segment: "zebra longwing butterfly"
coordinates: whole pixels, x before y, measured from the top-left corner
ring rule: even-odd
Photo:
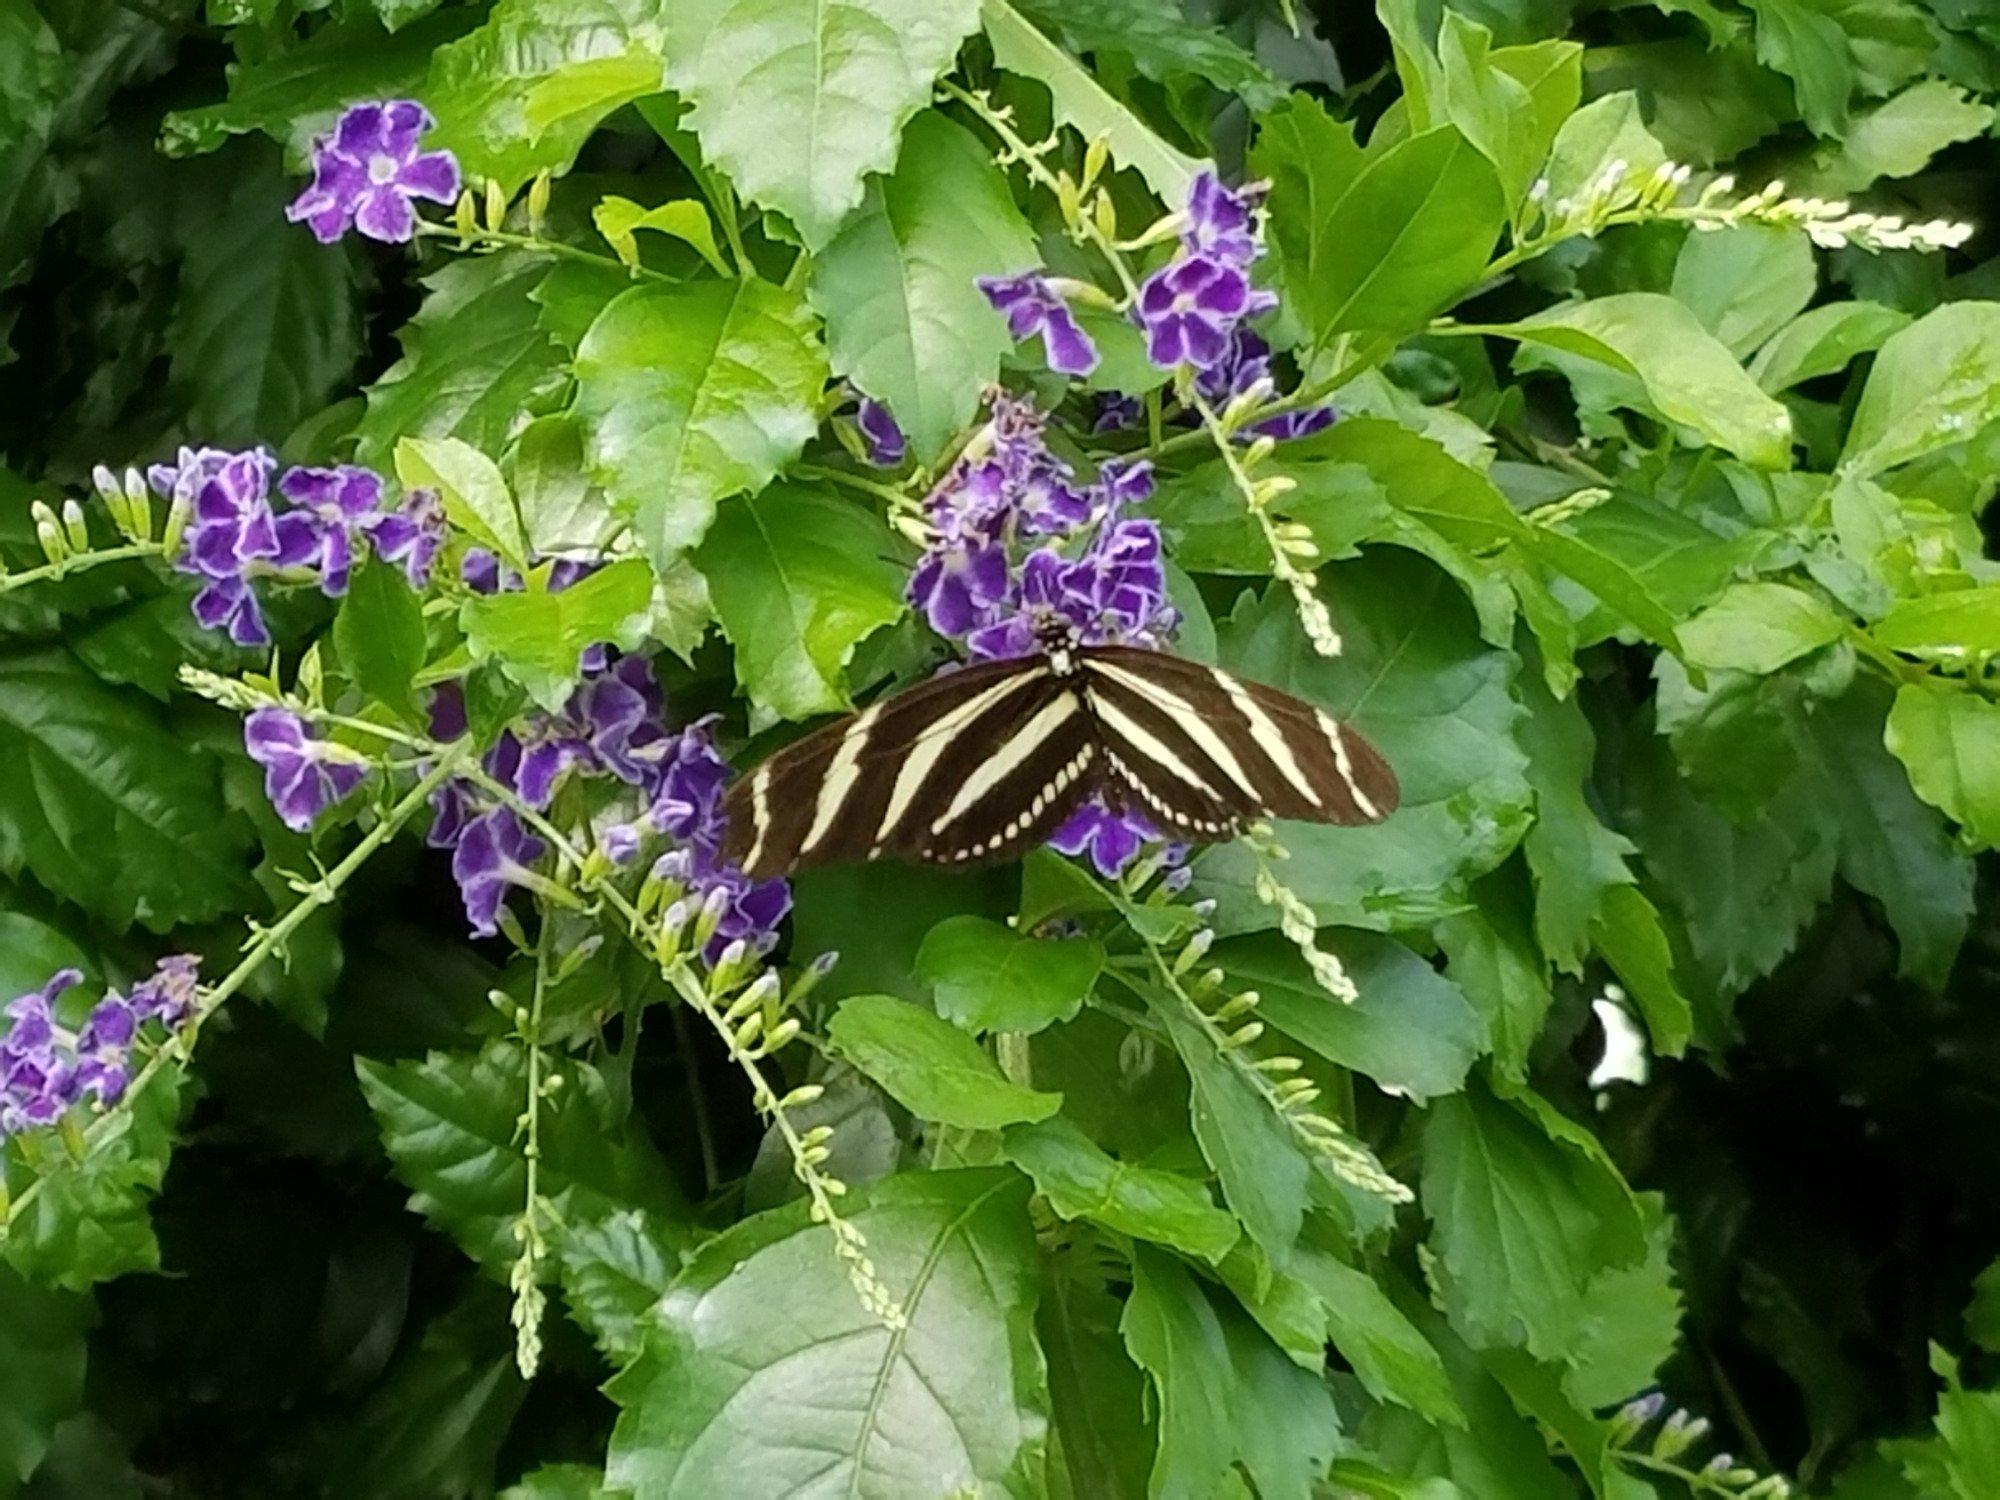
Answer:
[[[801,738],[739,779],[728,793],[726,857],[760,880],[811,867],[889,857],[959,867],[1010,861],[1049,838],[1093,792],[1144,815],[1173,838],[1194,842],[1228,839],[1259,818],[1278,817],[1341,824],[1379,822],[1398,804],[1397,778],[1378,752],[1351,729],[1297,697],[1164,652],[1123,646],[1081,646],[1064,622],[1044,629],[1040,653],[946,672]]]

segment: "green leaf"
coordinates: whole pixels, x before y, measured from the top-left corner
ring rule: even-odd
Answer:
[[[1547,41],[1528,46],[1492,49],[1492,32],[1453,11],[1446,11],[1437,37],[1444,110],[1450,120],[1492,164],[1499,175],[1505,204],[1512,211],[1522,202],[1541,168],[1560,126],[1575,112],[1581,93],[1582,45],[1567,41]]]
[[[1665,1056],[1681,1056],[1692,1031],[1692,1005],[1676,986],[1672,951],[1656,908],[1634,885],[1617,885],[1607,890],[1591,929],[1592,940],[1643,1014],[1655,1050]]]
[[[1886,339],[1877,355],[1853,417],[1839,465],[1844,473],[1867,478],[1935,451],[1965,441],[2000,416],[2000,302],[1964,301],[1941,307]]]
[[[921,462],[931,463],[971,417],[1014,340],[975,283],[978,276],[1015,274],[1040,263],[1036,244],[1001,172],[975,137],[944,115],[929,110],[909,122],[895,173],[869,188],[863,208],[814,260],[808,294],[825,321],[832,368],[891,410]]]
[[[1552,352],[1545,360],[1569,374],[1572,359],[1582,359],[1633,379],[1625,384],[1611,383],[1611,404],[1648,409],[1763,469],[1788,468],[1791,455],[1790,419],[1783,406],[1757,388],[1731,354],[1679,301],[1655,293],[1630,292],[1565,304],[1515,324],[1482,329]]]
[[[734,648],[737,680],[760,711],[795,720],[848,707],[844,671],[860,641],[903,614],[903,571],[892,558],[893,537],[878,514],[835,496],[788,483],[723,509],[693,560],[707,579],[715,613]]]
[[[1606,826],[1588,797],[1596,743],[1590,723],[1575,699],[1557,700],[1535,673],[1522,678],[1522,691],[1530,712],[1520,728],[1520,741],[1529,758],[1528,777],[1535,794],[1535,821],[1522,846],[1535,891],[1534,926],[1536,941],[1555,966],[1572,974],[1580,973],[1590,945],[1590,927],[1608,890],[1632,880],[1626,859],[1634,846]]]
[[[610,1492],[604,1488],[602,1469],[594,1464],[574,1463],[551,1463],[540,1465],[522,1475],[519,1481],[499,1493],[499,1500],[609,1500]]]
[[[63,649],[51,647],[0,655],[0,758],[12,770],[0,780],[0,870],[13,877],[26,872],[43,886],[121,930],[136,923],[156,932],[221,916],[257,900],[246,871],[247,826],[226,809],[215,761],[142,696],[106,687]]]
[[[702,540],[723,498],[764,487],[795,456],[817,429],[817,403],[828,374],[812,316],[796,294],[764,281],[748,280],[634,288],[611,302],[593,324],[576,353],[576,414],[586,427],[591,465],[616,510],[633,522],[642,546],[658,567]]]
[[[1900,600],[1868,631],[1880,645],[1913,652],[1936,651],[1947,660],[1964,652],[1983,653],[2000,650],[2000,587],[1961,588]]]
[[[559,712],[579,678],[581,654],[594,645],[607,642],[631,651],[644,639],[653,591],[652,572],[643,560],[629,557],[613,562],[559,591],[548,590],[549,563],[527,574],[524,590],[467,597],[459,616],[474,661],[493,660],[549,713]]]
[[[1526,884],[1505,868],[1478,882],[1472,889],[1469,909],[1449,915],[1433,931],[1448,961],[1446,972],[1484,1017],[1491,1040],[1495,1076],[1503,1084],[1520,1084],[1526,1080],[1529,1056],[1554,1000],[1546,961],[1536,944],[1530,921]]]
[[[401,440],[394,451],[397,475],[406,488],[426,487],[437,490],[449,521],[520,573],[528,570],[526,541],[518,509],[497,464],[477,449],[457,438],[408,437]]]
[[[1346,641],[1340,658],[1324,659],[1305,640],[1288,595],[1280,588],[1244,603],[1220,627],[1220,656],[1230,670],[1304,697],[1352,723],[1386,756],[1402,784],[1402,805],[1386,823],[1368,829],[1281,824],[1278,838],[1293,852],[1281,875],[1325,922],[1377,928],[1423,924],[1461,904],[1465,884],[1500,862],[1528,828],[1531,795],[1514,732],[1522,712],[1512,692],[1515,658],[1481,643],[1470,611],[1433,566],[1396,549],[1372,549],[1362,561],[1322,567],[1319,578]],[[1255,863],[1246,849],[1224,845],[1207,852],[1197,866],[1198,893],[1219,899],[1214,923],[1224,935],[1276,925],[1274,916],[1253,894]]]
[[[0,1485],[9,1489],[26,1482],[39,1466],[58,1425],[83,1407],[87,1333],[96,1317],[92,1300],[75,1292],[47,1289],[32,1284],[0,1265]],[[0,13],[0,43],[5,41],[4,13]]]
[[[1811,131],[1825,138],[1844,135],[1849,119],[1849,101],[1858,84],[1846,33],[1833,15],[1805,0],[1747,0],[1756,17],[1756,58],[1791,78],[1800,113]]]
[[[1956,1359],[1936,1344],[1931,1345],[1932,1372],[1942,1377],[1945,1388],[1940,1392],[1934,1422],[1941,1444],[1940,1464],[1957,1500],[1979,1500],[2000,1483],[2000,1390],[1968,1391],[1962,1386]]]
[[[450,10],[400,31],[386,30],[370,17],[349,17],[321,26],[302,42],[231,68],[226,103],[167,113],[161,125],[161,146],[167,155],[178,156],[214,150],[232,136],[259,130],[285,145],[293,159],[303,159],[312,137],[329,127],[341,107],[355,100],[408,97],[418,92],[434,49],[467,31],[478,19],[468,11]]]
[[[969,1031],[1031,1033],[1075,1016],[1094,985],[1105,961],[1101,945],[1089,938],[1043,938],[1028,936],[977,915],[954,915],[928,932],[916,956],[915,977],[931,987],[939,1013]]]
[[[1279,107],[1259,117],[1247,167],[1254,175],[1271,183],[1265,234],[1287,302],[1307,306],[1319,277],[1329,272],[1341,254],[1342,225],[1333,210],[1368,160],[1356,140],[1353,124],[1333,118],[1321,100],[1296,92]]]
[[[678,1225],[661,1224],[654,1216],[632,1209],[621,1209],[593,1222],[566,1227],[559,1241],[560,1277],[567,1306],[601,1351],[613,1362],[621,1365],[639,1354],[649,1313],[668,1289],[680,1266],[681,1236]]]
[[[509,251],[498,255],[454,260],[424,281],[428,291],[418,313],[402,333],[403,357],[367,391],[367,409],[357,429],[357,462],[385,468],[400,438],[410,437],[457,438],[486,453],[499,453],[527,416],[546,411],[569,384],[564,351],[539,323],[539,311],[529,296],[549,275],[550,261],[530,252]]]
[[[183,1107],[185,1076],[176,1066],[163,1071],[114,1118],[114,1124],[80,1163],[75,1161],[53,1140],[39,1173],[40,1188],[31,1203],[19,1205],[0,1245],[0,1260],[34,1283],[82,1292],[99,1282],[160,1269],[160,1248],[151,1219],[152,1206],[169,1166]],[[10,1185],[17,1196],[23,1180],[10,1173]]]
[[[727,174],[744,198],[787,215],[811,250],[823,248],[862,201],[864,176],[893,167],[899,133],[914,114],[928,103],[935,82],[978,23],[977,0],[826,0],[807,6],[784,0],[681,0],[667,9],[669,80],[690,105],[682,123],[699,137],[706,160]]]
[[[1139,1245],[1133,1256],[1133,1288],[1120,1324],[1128,1349],[1152,1379],[1159,1413],[1160,1443],[1149,1487],[1150,1495],[1195,1497],[1225,1494],[1234,1467],[1241,1463],[1263,1496],[1309,1496],[1340,1446],[1339,1421],[1330,1393],[1317,1374],[1302,1370],[1234,1306],[1217,1299],[1171,1257]]]
[[[373,559],[357,570],[334,621],[334,639],[343,665],[357,687],[376,700],[398,708],[409,704],[412,681],[425,662],[426,640],[422,604],[398,567]]]
[[[966,1033],[922,1008],[886,995],[854,996],[842,1002],[828,1026],[829,1040],[834,1050],[881,1085],[900,1103],[924,1120],[971,1130],[989,1130],[1016,1123],[1045,1120],[1059,1108],[1062,1096],[1029,1089],[1006,1078],[991,1057]]]
[[[1841,371],[1858,356],[1875,350],[1911,321],[1908,314],[1872,301],[1837,302],[1807,311],[1777,332],[1758,352],[1749,369],[1764,391],[1776,395],[1805,381]]]
[[[1628,181],[1643,181],[1669,159],[1665,150],[1647,128],[1639,97],[1631,91],[1616,91],[1589,102],[1563,122],[1552,144],[1544,173],[1549,203],[1580,202],[1614,162],[1623,162]]]
[[[478,30],[436,51],[421,96],[437,118],[438,128],[427,144],[455,152],[468,177],[496,179],[510,194],[540,169],[564,170],[601,119],[615,108],[661,88],[661,25],[659,0],[501,0]]]
[[[1031,1177],[1056,1214],[1067,1220],[1085,1219],[1134,1238],[1168,1246],[1213,1264],[1221,1260],[1241,1237],[1233,1216],[1215,1205],[1203,1184],[1178,1173],[1117,1160],[1099,1147],[1074,1124],[1060,1116],[1037,1124],[1015,1125],[1006,1131],[1004,1148],[1009,1158]]]
[[[693,247],[720,277],[733,275],[715,242],[713,224],[706,205],[695,199],[678,199],[647,209],[632,200],[612,194],[601,200],[592,211],[592,222],[623,263],[635,269],[642,263],[636,236],[638,230],[649,230],[677,239]]]
[[[1523,1107],[1533,1095],[1511,1103],[1478,1086],[1433,1103],[1425,1118],[1422,1203],[1434,1226],[1435,1277],[1453,1325],[1476,1347],[1523,1347],[1539,1359],[1562,1361],[1589,1323],[1588,1287],[1601,1272],[1641,1261],[1646,1243],[1634,1200],[1613,1167],[1574,1139],[1592,1139],[1545,1107]]]
[[[1923,170],[1936,154],[1953,144],[1979,137],[1989,129],[1996,115],[1992,105],[1974,102],[1963,90],[1938,79],[1925,79],[1875,107],[1855,114],[1837,151],[1822,151],[1803,185],[1806,191],[1824,194],[1855,193],[1882,180],[1909,177]]]
[[[606,1479],[611,1488],[669,1500],[727,1494],[786,1494],[820,1486],[858,1495],[973,1493],[1019,1497],[1035,1494],[1047,1427],[1047,1390],[1031,1326],[1038,1285],[1025,1179],[1008,1170],[931,1172],[885,1179],[843,1204],[845,1216],[864,1235],[868,1259],[908,1321],[894,1329],[861,1305],[828,1228],[810,1222],[804,1204],[752,1217],[704,1245],[659,1308],[643,1352],[607,1389],[620,1411],[610,1444]]]
[[[1257,1018],[1332,1062],[1362,1073],[1419,1101],[1458,1090],[1473,1060],[1487,1049],[1486,1026],[1458,987],[1401,943],[1387,937],[1355,931],[1321,932],[1317,945],[1338,957],[1360,994],[1352,1004],[1343,1004],[1318,985],[1293,943],[1273,933],[1227,941],[1211,951],[1210,961],[1224,969],[1234,986],[1254,988],[1261,997]]]
[[[1226,1203],[1273,1262],[1283,1263],[1296,1242],[1310,1201],[1313,1170],[1290,1126],[1246,1073],[1248,1062],[1222,1048],[1210,1029],[1195,1021],[1177,997],[1148,993],[1149,1003],[1188,1072],[1192,1086],[1191,1111],[1194,1133],[1204,1156],[1218,1175]]]
[[[1681,628],[1681,638],[1689,660],[1713,669],[1768,674],[1842,637],[1844,625],[1820,596],[1779,582],[1752,582],[1733,585]]]
[[[526,1058],[520,1046],[496,1040],[477,1053],[432,1051],[423,1059],[394,1062],[357,1059],[357,1072],[397,1176],[413,1190],[409,1205],[451,1235],[470,1257],[489,1269],[507,1269],[521,1253],[513,1230],[525,1203],[527,1165],[517,1119],[527,1106]],[[548,1057],[545,1076],[561,1076],[564,1086],[541,1101],[539,1191],[553,1206],[558,1223],[576,1230],[628,1209],[648,1209],[656,1226],[686,1226],[691,1218],[679,1190],[641,1132],[614,1122],[603,1081],[589,1065]]]
[[[1292,307],[1315,344],[1341,333],[1363,330],[1399,334],[1418,327],[1477,283],[1506,216],[1500,186],[1490,163],[1456,130],[1447,125],[1400,141],[1380,152],[1369,151],[1337,197],[1320,186],[1325,177],[1348,167],[1346,152],[1337,153],[1329,167],[1299,164],[1314,190],[1305,201],[1272,196],[1271,214]],[[1315,215],[1317,222],[1298,222],[1302,215]]]
[[[1102,138],[1112,160],[1137,172],[1170,211],[1184,206],[1200,163],[1171,146],[1113,96],[1085,68],[1004,0],[979,0],[980,19],[999,67],[1040,82],[1048,89],[1056,118],[1072,126],[1086,142]]]
[[[1671,293],[1694,312],[1701,324],[1738,358],[1747,356],[1795,318],[1813,298],[1817,285],[1817,267],[1812,245],[1802,230],[1742,223],[1714,231],[1689,233],[1675,262]]]
[[[1441,1426],[1463,1427],[1465,1423],[1438,1352],[1367,1273],[1346,1264],[1321,1250],[1301,1257],[1295,1272],[1317,1295],[1326,1317],[1328,1338],[1353,1367],[1364,1387],[1379,1399],[1404,1405]]]
[[[1665,1216],[1659,1195],[1646,1194],[1639,1201],[1648,1222],[1645,1258],[1633,1265],[1609,1269],[1594,1277],[1584,1291],[1586,1329],[1563,1374],[1563,1388],[1578,1407],[1603,1408],[1633,1397],[1654,1384],[1657,1372],[1679,1347],[1682,1303],[1670,1260],[1674,1247],[1673,1222]]]
[[[1916,795],[1957,822],[1984,847],[2000,846],[2000,706],[1978,695],[1969,686],[1933,677],[1901,685],[1887,719],[1886,744],[1907,769]]]
[[[363,350],[360,310],[351,263],[341,251],[321,245],[282,215],[293,188],[279,172],[276,152],[268,147],[246,153],[243,171],[204,205],[199,232],[188,235],[168,337],[173,353],[171,380],[187,394],[186,421],[212,443],[238,446],[283,434],[335,398]]]
[[[1055,1275],[1046,1279],[1038,1312],[1037,1335],[1048,1364],[1054,1433],[1074,1496],[1136,1496],[1144,1493],[1157,1446],[1157,1434],[1146,1406],[1145,1377],[1131,1359],[1116,1329],[1123,1306],[1093,1276]]]
[[[1254,111],[1275,107],[1291,96],[1258,60],[1219,29],[1193,21],[1174,0],[1106,0],[1087,8],[1046,0],[1018,0],[1013,8],[1026,14],[1040,29],[1057,31],[1073,51],[1129,57],[1143,75],[1170,86],[1195,82],[1233,93]]]

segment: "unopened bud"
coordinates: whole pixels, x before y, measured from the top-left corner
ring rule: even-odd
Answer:
[[[531,230],[538,231],[543,223],[550,200],[552,181],[550,172],[546,170],[536,175],[529,187],[526,203],[528,220]]]
[[[487,228],[497,230],[503,227],[508,204],[507,195],[497,179],[487,178],[485,186],[485,211]]]
[[[46,559],[52,564],[59,565],[65,561],[69,550],[61,527],[55,514],[45,502],[36,499],[29,508],[38,542]]]

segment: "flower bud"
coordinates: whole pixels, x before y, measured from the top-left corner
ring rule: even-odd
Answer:
[[[550,172],[546,169],[536,175],[529,187],[526,203],[528,221],[531,231],[539,232],[545,218],[551,195],[552,180]]]
[[[79,502],[72,498],[65,500],[62,511],[62,523],[69,543],[78,552],[88,551],[91,545],[86,518]]]
[[[485,186],[485,212],[487,229],[498,230],[503,227],[508,205],[507,195],[497,179],[487,178]]]
[[[38,542],[47,561],[58,566],[66,560],[69,550],[61,527],[54,512],[44,501],[36,500],[29,507]]]

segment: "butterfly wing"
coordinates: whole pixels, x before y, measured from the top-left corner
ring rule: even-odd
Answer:
[[[1046,838],[1088,794],[1100,769],[1099,752],[1080,699],[1039,657],[977,665],[938,676],[804,737],[763,762],[729,790],[725,856],[759,880],[823,865],[895,856],[926,863],[964,866],[1009,861]]]
[[[1167,653],[1107,645],[1080,653],[1086,699],[1096,720],[1109,772],[1170,830],[1191,839],[1226,838],[1256,819],[1276,817],[1341,824],[1378,822],[1396,808],[1400,794],[1395,775],[1379,753],[1351,728],[1303,699]]]

